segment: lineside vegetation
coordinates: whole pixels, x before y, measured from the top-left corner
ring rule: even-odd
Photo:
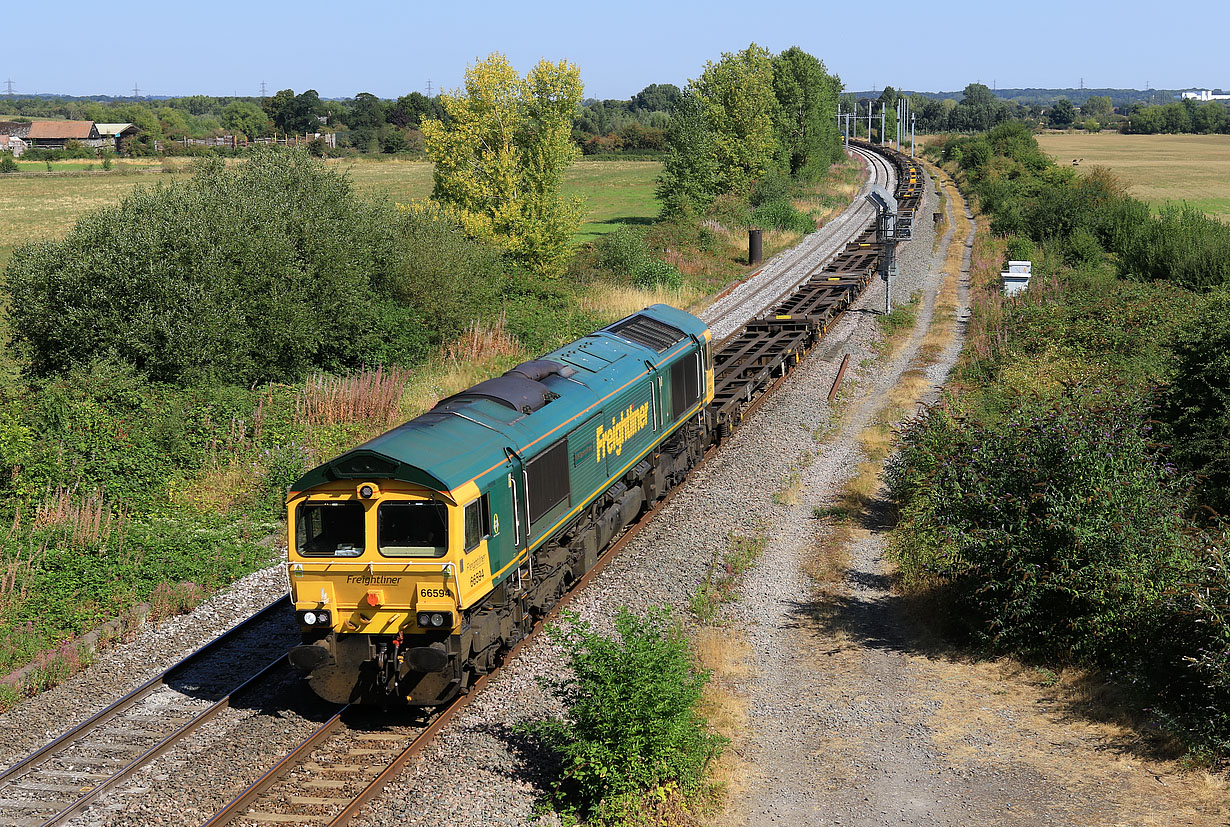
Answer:
[[[1218,513],[1227,514],[1227,356],[1230,350],[1225,311],[1230,241],[1222,224],[1182,209],[1153,217],[1106,172],[1079,177],[1049,161],[1023,126],[1005,123],[983,136],[947,140],[933,151],[956,171],[990,217],[997,238],[980,238],[975,253],[975,302],[955,391],[906,427],[886,477],[901,514],[892,544],[905,589],[933,597],[952,633],[989,652],[1011,652],[1040,663],[1095,666],[1120,685],[1136,687],[1138,705],[1149,708],[1203,760],[1218,762],[1230,748],[1230,596],[1224,548],[1230,534]],[[1028,291],[1010,300],[1000,296],[998,279],[1004,258],[1033,260],[1034,272]]]

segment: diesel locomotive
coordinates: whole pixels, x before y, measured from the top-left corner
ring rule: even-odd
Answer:
[[[428,412],[306,473],[288,494],[288,577],[302,640],[288,655],[318,695],[331,702],[431,706],[453,699],[496,663],[594,562],[615,536],[686,475],[712,441],[704,410],[714,395],[711,335],[705,324],[686,312],[664,305],[656,305],[440,402]]]

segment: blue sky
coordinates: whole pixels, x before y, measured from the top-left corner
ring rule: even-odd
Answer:
[[[263,80],[268,91],[315,88],[323,97],[348,97],[365,90],[384,97],[461,85],[466,65],[501,50],[523,72],[541,57],[578,63],[588,97],[626,98],[653,82],[685,83],[698,75],[705,62],[754,41],[776,52],[795,44],[823,59],[850,89],[896,87],[934,91],[959,89],[973,80],[1004,87],[1076,87],[1083,78],[1086,87],[1230,87],[1230,65],[1225,58],[1226,7],[1212,3],[1003,2],[956,0],[911,4],[888,2],[802,3],[782,0],[689,2],[463,2],[276,2],[225,3],[196,0],[185,4],[15,3],[0,14],[0,94],[10,78],[17,93],[130,94],[135,83],[143,94],[258,94]],[[901,14],[888,29],[875,27],[895,10]],[[914,16],[922,7],[935,13],[926,19]]]

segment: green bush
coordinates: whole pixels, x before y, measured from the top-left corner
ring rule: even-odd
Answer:
[[[1014,260],[1019,261],[1034,261],[1037,254],[1037,250],[1036,246],[1032,240],[1028,238],[1019,236],[1012,236],[1007,240],[1005,258],[1010,261]]]
[[[1122,406],[1088,407],[1068,401],[1023,406],[1015,417],[996,425],[956,420],[942,411],[931,411],[903,435],[901,452],[889,465],[889,488],[901,504],[906,521],[934,526],[930,544],[915,545],[901,555],[906,579],[934,578],[953,589],[961,622],[977,641],[996,650],[1090,664],[1138,659],[1165,613],[1165,594],[1188,574],[1180,515],[1183,488],[1152,450],[1143,412]]]
[[[675,267],[654,257],[647,248],[644,229],[629,227],[622,227],[602,237],[598,244],[599,263],[601,267],[618,275],[630,277],[638,287],[651,288],[661,285],[677,289],[682,283],[682,276]]]
[[[12,173],[18,171],[19,168],[11,152],[0,153],[0,173]]]
[[[411,213],[401,217],[396,230],[398,257],[389,279],[389,287],[401,302],[412,308],[423,321],[424,334],[434,346],[447,343],[460,336],[472,321],[479,318],[493,318],[500,310],[511,279],[511,269],[497,249],[467,237],[456,224],[440,216]]]
[[[766,172],[755,184],[750,195],[750,204],[755,208],[770,202],[788,200],[794,187],[793,183],[789,176],[777,171]]]
[[[782,199],[768,202],[759,206],[752,212],[751,221],[753,225],[764,229],[775,228],[806,234],[814,232],[816,228],[815,220],[810,216],[798,210],[788,200]]]
[[[1154,646],[1179,654],[1181,661],[1169,676],[1165,674],[1161,689],[1165,702],[1159,711],[1175,731],[1185,734],[1196,756],[1214,764],[1230,755],[1230,560],[1226,554],[1230,542],[1230,523],[1223,522],[1195,538],[1203,543],[1195,551],[1194,575],[1174,599],[1174,612],[1168,634],[1160,636]]]
[[[1184,466],[1197,474],[1202,500],[1223,515],[1230,516],[1230,369],[1230,290],[1224,289],[1213,292],[1190,318],[1178,328],[1173,339],[1174,374],[1163,396],[1162,418],[1167,422],[1174,455]]]
[[[1103,260],[1105,256],[1105,252],[1094,235],[1088,230],[1083,227],[1077,227],[1068,237],[1064,249],[1064,259],[1066,263],[1073,265],[1083,265],[1095,264]]]
[[[1140,278],[1166,280],[1190,289],[1203,289],[1230,284],[1230,227],[1195,208],[1185,205],[1164,207],[1159,216],[1142,224],[1138,231],[1123,239],[1122,248],[1114,250],[1120,254],[1120,270],[1125,275]]]
[[[395,211],[357,198],[347,178],[318,164],[302,151],[258,151],[246,163],[228,168],[218,159],[203,160],[190,180],[139,189],[116,206],[84,216],[63,241],[27,244],[14,251],[7,273],[13,296],[8,313],[16,342],[27,350],[34,370],[46,376],[105,355],[129,364],[151,379],[186,384],[294,381],[317,369],[336,372],[387,361],[408,361],[421,352],[423,335],[417,313],[396,301],[385,277],[398,257]]]
[[[548,793],[550,801],[561,811],[596,824],[624,824],[634,819],[647,793],[676,789],[686,794],[700,788],[707,765],[720,753],[724,740],[710,732],[696,708],[708,676],[696,670],[687,637],[666,610],[658,608],[640,617],[622,608],[615,620],[616,639],[601,636],[574,614],[565,613],[566,628],[553,627],[551,637],[562,646],[571,675],[543,683],[567,708],[566,719],[541,722],[528,727],[558,758],[562,770]]]

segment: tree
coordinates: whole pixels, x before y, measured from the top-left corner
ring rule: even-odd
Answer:
[[[1048,122],[1051,127],[1061,129],[1069,127],[1075,121],[1076,115],[1076,110],[1072,103],[1066,98],[1059,98],[1052,106],[1048,114]]]
[[[691,84],[704,109],[706,119],[714,134],[713,147],[716,157],[719,188],[724,192],[749,190],[752,182],[774,166],[779,146],[774,126],[779,108],[773,89],[773,65],[771,53],[753,42],[746,49],[733,54],[725,52],[717,63],[709,62],[699,78]]]
[[[776,123],[777,137],[782,150],[783,164],[792,175],[808,178],[814,177],[828,167],[841,152],[835,121],[839,82],[825,71],[823,62],[796,46],[784,51],[773,59],[773,86],[778,105]]]
[[[375,95],[364,91],[355,96],[353,103],[345,116],[346,125],[350,128],[352,134],[351,143],[362,150],[369,150],[372,145],[378,143],[380,128],[385,125],[386,111],[383,102]]]
[[[252,152],[247,163],[228,168],[217,158],[205,160],[191,179],[136,190],[117,205],[85,215],[62,241],[32,243],[15,249],[6,274],[13,298],[7,315],[16,342],[30,353],[32,369],[39,374],[59,374],[101,357],[126,363],[153,380],[187,384],[295,382],[313,370],[336,371],[414,358],[424,334],[414,313],[391,298],[390,276],[397,258],[394,211],[355,196],[348,179],[310,159],[304,151],[264,148]]]
[[[663,170],[658,180],[657,193],[665,218],[701,212],[710,205],[720,190],[717,161],[714,147],[715,135],[706,118],[703,101],[689,88],[683,92],[666,131],[666,154],[663,160]]]
[[[950,111],[948,128],[953,131],[986,131],[998,124],[1009,119],[1011,115],[1008,105],[1003,101],[997,98],[992,90],[982,84],[975,83],[965,86],[962,100]]]
[[[390,108],[388,115],[388,121],[396,126],[418,128],[422,120],[426,117],[442,118],[444,114],[437,99],[432,99],[418,92],[414,92],[398,98]]]
[[[162,133],[166,138],[174,140],[186,137],[189,133],[189,127],[184,113],[171,107],[162,107],[157,111]]]
[[[277,128],[284,132],[297,134],[315,132],[320,124],[320,117],[325,114],[326,109],[317,92],[311,89],[297,95],[290,89],[278,91],[272,98],[266,99],[266,110]]]
[[[572,119],[581,101],[583,88],[577,66],[564,61],[555,64],[542,59],[522,80],[503,54],[495,53],[466,70],[465,90],[440,96],[449,120],[427,119],[421,125],[428,153],[435,164],[433,199],[452,209],[468,232],[504,248],[518,261],[544,275],[559,275],[570,253],[569,240],[581,223],[580,200],[564,198],[561,191],[563,173],[580,152],[571,139]]]
[[[998,100],[993,91],[988,87],[983,84],[977,83],[973,83],[967,85],[963,91],[963,98],[960,104],[973,107],[984,106],[993,106]]]
[[[1104,120],[1106,116],[1112,113],[1113,109],[1111,98],[1107,96],[1094,95],[1089,97],[1084,104],[1080,107],[1082,115],[1099,120]]]
[[[268,116],[259,106],[248,101],[240,101],[236,100],[226,105],[221,111],[221,122],[223,126],[234,134],[238,134],[250,139],[263,136],[267,130],[268,122]]]
[[[897,136],[897,105],[901,97],[893,87],[886,86],[878,100],[879,106],[883,108],[884,132],[880,139],[888,138],[894,140]],[[875,118],[873,109],[873,126],[878,124],[879,119]]]
[[[676,86],[672,84],[651,84],[635,95],[631,100],[633,110],[652,112],[671,112],[682,95],[682,91]]]

